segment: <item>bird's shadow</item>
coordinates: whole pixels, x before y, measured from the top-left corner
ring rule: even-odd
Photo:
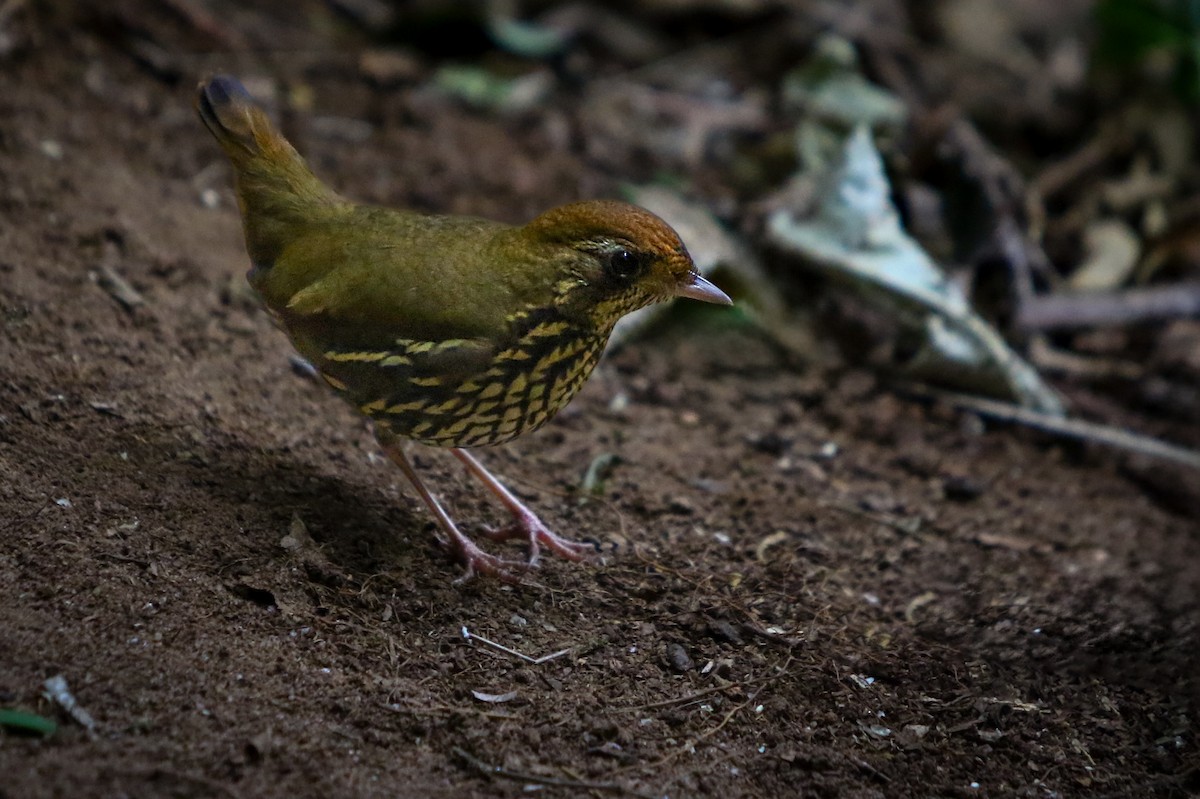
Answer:
[[[180,432],[144,429],[126,431],[132,448],[134,438],[141,442],[145,464],[156,470],[162,495],[213,509],[213,520],[235,518],[239,535],[267,558],[286,559],[288,552],[281,544],[285,536],[296,533],[297,519],[324,557],[356,582],[400,567],[446,581],[448,562],[435,542],[432,520],[409,504],[398,481],[365,480],[361,467],[353,464],[339,470],[338,463],[349,463],[342,455],[330,455],[335,461],[323,469],[309,454],[287,448],[269,449],[237,432],[211,428],[186,438],[187,446],[180,449]],[[196,501],[197,490],[206,496]]]

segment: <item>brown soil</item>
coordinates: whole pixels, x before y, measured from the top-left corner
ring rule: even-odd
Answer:
[[[1196,791],[1200,537],[1183,488],[1162,502],[1113,455],[898,398],[861,369],[798,365],[724,317],[698,316],[610,356],[571,407],[540,432],[482,455],[559,531],[601,543],[603,557],[583,567],[548,558],[533,580],[515,587],[483,579],[455,586],[458,570],[437,545],[430,519],[354,413],[289,367],[289,345],[242,291],[245,258],[224,162],[190,107],[194,81],[215,68],[262,75],[255,56],[179,56],[181,75],[158,65],[108,13],[24,9],[24,46],[0,63],[0,597],[0,705],[57,715],[39,695],[45,678],[60,673],[98,725],[94,737],[67,720],[50,739],[0,736],[0,796],[519,796],[537,778],[543,795],[748,796],[1184,796]],[[375,132],[358,144],[322,135],[296,112],[287,127],[319,172],[352,197],[516,220],[577,196],[614,194],[613,179],[549,124],[503,121],[405,90],[371,88],[355,75],[351,50],[331,50],[323,27],[256,12],[246,26],[278,25],[275,70],[306,77],[320,113],[372,120]],[[422,449],[417,462],[469,530],[499,517],[450,457]],[[163,4],[114,4],[153,31],[169,56],[213,46]],[[605,452],[620,457],[600,498],[583,501],[574,490],[589,462]],[[114,301],[102,281],[111,268],[145,297],[132,311]],[[1131,424],[1200,444],[1195,425],[1126,417]],[[535,665],[463,637],[463,628],[535,658],[567,648],[568,653]],[[211,210],[200,199],[209,188],[221,199]]]

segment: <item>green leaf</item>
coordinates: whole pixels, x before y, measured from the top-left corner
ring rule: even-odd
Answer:
[[[57,729],[57,725],[54,721],[33,713],[10,709],[0,709],[0,727],[7,731],[29,735],[40,735],[46,737],[54,734]]]

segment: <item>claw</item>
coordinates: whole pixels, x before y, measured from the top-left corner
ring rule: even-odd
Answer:
[[[512,523],[499,528],[487,527],[483,529],[482,535],[491,541],[502,542],[517,539],[526,542],[528,551],[527,564],[536,567],[540,551],[543,546],[552,552],[569,560],[577,562],[584,559],[586,555],[596,551],[594,545],[564,538],[557,535],[532,514],[524,515],[517,514]]]
[[[457,556],[465,564],[465,571],[461,576],[453,581],[456,585],[468,582],[478,575],[490,576],[510,584],[519,584],[524,576],[530,569],[532,564],[500,558],[484,551],[472,543],[468,541],[469,547],[455,547]]]

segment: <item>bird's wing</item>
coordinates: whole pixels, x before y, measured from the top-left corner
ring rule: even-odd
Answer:
[[[528,296],[528,290],[517,284],[490,248],[491,234],[505,227],[492,222],[459,217],[431,217],[360,206],[354,212],[311,227],[289,244],[276,263],[254,275],[255,287],[288,329],[301,328],[320,338],[356,346],[390,347],[396,341],[436,344],[458,340],[503,340],[509,331],[512,313],[544,298]]]

